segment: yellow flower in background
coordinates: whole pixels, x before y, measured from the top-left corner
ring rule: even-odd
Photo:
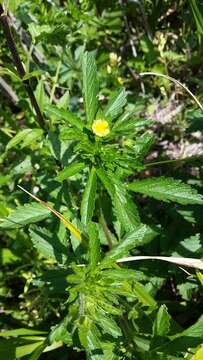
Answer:
[[[112,52],[109,54],[110,66],[112,67],[116,67],[120,64],[121,60],[121,57],[116,54],[117,53]]]
[[[123,78],[119,76],[118,78],[117,76],[117,80],[120,85],[123,85],[124,83],[124,79]]]
[[[100,137],[103,137],[109,134],[110,131],[108,122],[106,120],[102,119],[99,119],[94,121],[92,126],[92,130],[94,134]]]

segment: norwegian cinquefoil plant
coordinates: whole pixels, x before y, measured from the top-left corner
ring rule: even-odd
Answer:
[[[52,126],[59,127],[59,133],[55,134],[59,143],[65,140],[70,143],[70,161],[63,169],[59,168],[55,179],[57,183],[70,184],[79,174],[80,188],[78,195],[78,216],[70,218],[53,209],[51,205],[30,194],[38,203],[31,203],[16,208],[1,224],[1,229],[6,229],[29,225],[30,239],[43,258],[49,259],[56,272],[55,278],[48,281],[41,279],[41,283],[33,279],[33,284],[43,287],[49,296],[49,288],[54,289],[57,282],[63,278],[65,285],[61,290],[63,297],[63,309],[60,314],[61,322],[50,329],[50,333],[33,333],[32,343],[29,338],[29,331],[9,332],[3,334],[8,337],[18,336],[19,344],[25,341],[31,345],[26,354],[32,354],[30,359],[38,359],[43,352],[66,346],[79,351],[85,351],[88,359],[180,359],[188,347],[187,340],[191,339],[190,347],[200,345],[203,332],[203,321],[202,317],[193,325],[183,332],[172,319],[166,306],[155,298],[157,290],[149,276],[142,271],[137,271],[134,266],[126,265],[129,254],[140,254],[140,247],[153,239],[158,233],[148,225],[142,223],[133,193],[137,193],[162,201],[169,202],[173,201],[183,205],[203,203],[202,196],[193,188],[177,179],[162,177],[157,177],[138,180],[137,173],[145,168],[144,158],[156,138],[145,128],[150,124],[147,120],[136,119],[134,112],[128,109],[126,91],[122,88],[112,96],[106,106],[99,102],[99,88],[94,54],[86,52],[83,57],[82,72],[82,83],[85,113],[82,117],[53,105],[46,105],[45,112],[52,120]],[[69,232],[66,238],[60,228],[50,232],[46,226],[30,225],[48,218],[51,212],[58,216]],[[203,263],[199,262],[197,267],[201,268]]]

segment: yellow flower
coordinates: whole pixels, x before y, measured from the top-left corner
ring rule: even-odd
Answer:
[[[118,78],[117,76],[117,80],[120,85],[123,85],[124,83],[124,79],[123,78],[119,76]]]
[[[100,137],[103,137],[109,134],[110,131],[108,122],[106,120],[102,119],[99,119],[94,121],[92,126],[92,130],[94,134]]]

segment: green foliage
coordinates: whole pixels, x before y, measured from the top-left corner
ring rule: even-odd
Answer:
[[[91,125],[95,117],[97,111],[98,105],[97,97],[98,91],[97,79],[96,66],[94,56],[93,54],[87,52],[84,54],[82,66],[83,80],[83,88],[85,107],[87,119],[87,125]]]
[[[40,221],[48,217],[50,213],[50,211],[43,207],[39,204],[35,203],[29,203],[31,204],[26,204],[22,206],[19,206],[9,214],[9,215],[0,225],[0,227],[6,229],[19,228],[24,226],[30,224]]]
[[[0,260],[0,305],[1,311],[0,358],[9,360],[22,359],[54,359],[149,360],[202,359],[201,347],[203,334],[201,257],[203,259],[202,240],[202,182],[203,174],[202,151],[202,113],[194,107],[202,102],[201,64],[202,60],[202,6],[193,0],[173,6],[170,1],[87,1],[29,1],[1,1],[6,14],[7,10],[16,48],[26,73],[22,78],[17,71],[6,33],[0,32],[0,91],[1,100],[0,117],[0,235],[1,239]],[[178,267],[172,257],[190,258],[189,264],[199,269]],[[175,89],[178,79],[198,95],[190,99],[184,85]],[[160,256],[172,262],[144,261],[146,257],[156,259]],[[141,77],[147,72],[159,73],[159,77]],[[19,189],[18,184],[29,190],[24,192]],[[176,79],[172,84],[166,74]],[[40,116],[46,125],[41,128]],[[39,202],[30,201],[29,194]]]
[[[181,183],[181,181],[169,178],[162,177],[160,178],[152,178],[138,181],[128,185],[129,189],[155,198],[155,199],[164,201],[168,202],[169,201],[174,201],[184,205],[191,204],[203,204],[203,199],[201,195],[197,193],[197,191],[186,184]]]

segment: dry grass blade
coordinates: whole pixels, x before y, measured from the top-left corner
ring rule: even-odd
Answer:
[[[77,239],[81,241],[82,239],[82,237],[80,231],[68,220],[59,212],[51,207],[49,204],[42,200],[25,189],[22,186],[18,185],[19,188],[25,192],[35,200],[45,207],[49,210],[61,220],[69,230],[71,233],[75,235]]]
[[[172,263],[174,263],[178,265],[183,266],[195,268],[201,270],[203,270],[203,262],[201,259],[191,258],[173,257],[152,256],[133,256],[131,257],[125,257],[117,260],[118,263],[123,262],[133,261],[148,260],[157,260],[166,261]]]
[[[164,74],[153,72],[144,72],[139,74],[141,76],[151,75],[154,76],[162,77],[173,82],[174,83],[184,88],[197,104],[203,112],[203,107],[202,105],[195,95],[183,84],[179,81],[174,78]]]

